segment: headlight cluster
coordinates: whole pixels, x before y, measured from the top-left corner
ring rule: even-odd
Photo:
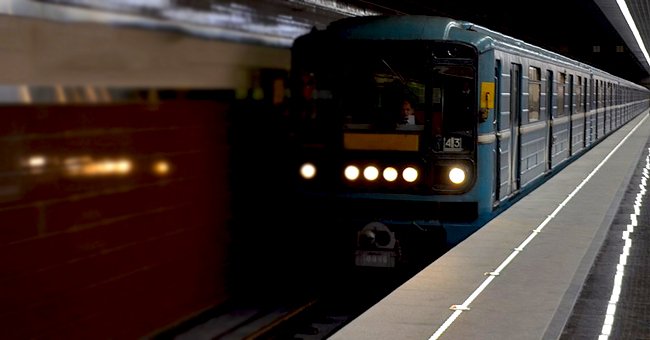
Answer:
[[[361,178],[363,178],[368,181],[375,181],[381,176],[386,182],[395,182],[400,176],[400,172],[394,167],[386,167],[380,173],[380,169],[372,165],[367,166],[362,169],[360,167],[353,165],[348,165],[344,170],[343,174],[346,179],[350,181],[355,181]],[[300,174],[305,180],[313,179],[316,175],[317,171],[316,166],[312,163],[304,163],[300,168]],[[415,182],[419,176],[418,170],[413,167],[407,167],[401,170],[401,178],[407,182]]]
[[[348,165],[344,170],[344,177],[350,181],[355,181],[362,177],[368,181],[375,181],[381,176],[386,182],[395,182],[400,176],[400,172],[394,167],[387,167],[380,171],[378,167],[371,165],[365,167],[362,171],[357,165]],[[401,178],[408,182],[415,182],[419,175],[418,170],[412,167],[407,167],[401,170]]]
[[[350,181],[356,181],[362,178],[371,182],[379,179],[380,177],[387,182],[394,182],[401,178],[403,181],[411,183],[416,182],[420,176],[420,172],[417,168],[410,166],[405,167],[400,170],[398,168],[389,166],[381,170],[377,167],[373,165],[369,165],[362,168],[355,165],[349,165],[344,168],[343,174],[346,179]],[[452,184],[459,185],[464,183],[468,180],[467,171],[462,166],[452,166],[450,167],[445,167],[446,177]],[[310,163],[304,163],[300,169],[300,173],[303,178],[309,180],[316,176],[317,170],[314,164]]]

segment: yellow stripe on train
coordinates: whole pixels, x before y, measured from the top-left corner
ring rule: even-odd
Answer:
[[[344,135],[343,142],[344,148],[348,150],[371,150],[394,151],[418,151],[419,143],[419,135],[411,134],[391,134],[385,133],[381,134],[377,133],[345,133]]]

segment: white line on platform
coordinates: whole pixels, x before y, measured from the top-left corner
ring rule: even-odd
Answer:
[[[630,214],[631,223],[627,225],[627,229],[623,231],[622,238],[625,242],[619,257],[619,261],[614,279],[614,283],[600,336],[598,340],[607,340],[612,332],[617,303],[619,299],[625,272],[625,268],[632,244],[632,235],[634,227],[638,226],[638,218],[642,201],[646,191],[647,180],[649,176],[648,171],[650,168],[650,154],[646,158],[646,163],[642,172],[641,183],[639,186],[639,190],[634,203],[634,214]],[[650,148],[647,149],[650,153]]]

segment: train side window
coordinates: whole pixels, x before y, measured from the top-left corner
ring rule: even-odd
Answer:
[[[528,121],[531,122],[538,121],[540,116],[540,107],[541,85],[541,72],[540,68],[533,67],[529,67],[528,74],[529,87],[528,110]]]
[[[564,73],[559,73],[556,85],[557,86],[556,90],[557,94],[557,108],[555,112],[555,116],[561,116],[565,115],[564,102],[565,104],[566,74]]]

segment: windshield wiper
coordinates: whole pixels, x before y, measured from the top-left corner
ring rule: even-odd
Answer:
[[[404,87],[407,87],[406,81],[401,74],[396,71],[388,64],[386,60],[382,58],[381,60],[384,65],[398,78]]]

